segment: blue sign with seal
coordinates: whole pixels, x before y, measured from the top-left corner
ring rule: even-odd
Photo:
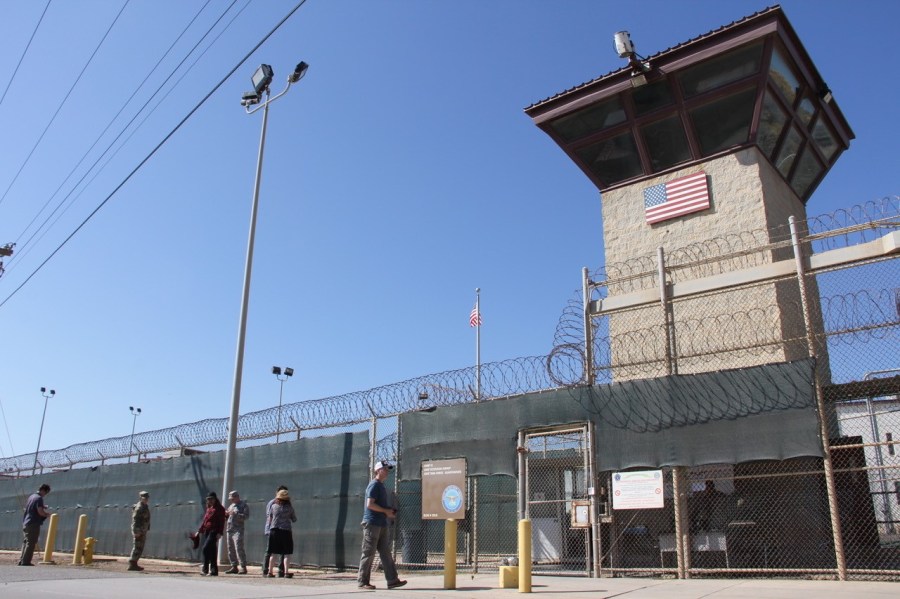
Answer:
[[[463,500],[462,501],[463,495],[459,487],[455,485],[449,485],[444,490],[442,494],[442,504],[447,513],[453,514],[457,512],[462,508]]]

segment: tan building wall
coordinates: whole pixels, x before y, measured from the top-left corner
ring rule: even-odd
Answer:
[[[792,215],[802,222],[807,216],[803,205],[771,165],[753,147],[653,179],[602,194],[603,229],[610,296],[659,286],[654,267],[639,282],[617,287],[613,278],[620,272],[635,274],[635,266],[618,269],[616,263],[655,265],[658,246],[669,256],[689,246],[696,246],[693,258],[729,254],[736,250],[789,239],[788,217]],[[677,371],[682,374],[748,366],[807,357],[806,332],[796,279],[791,279],[676,301],[673,310]],[[610,315],[609,324],[613,378],[619,381],[667,374],[663,312],[659,304]],[[709,177],[711,209],[651,225],[644,222],[643,189],[696,172],[703,169]],[[681,281],[790,258],[794,255],[789,244],[781,248],[749,253],[745,256],[720,262],[712,260],[703,272],[676,271],[669,276]],[[821,315],[815,310],[814,322],[821,331]],[[819,296],[813,284],[810,295]]]

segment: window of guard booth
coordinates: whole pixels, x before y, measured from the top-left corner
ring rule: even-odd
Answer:
[[[641,133],[650,158],[652,170],[657,172],[677,164],[690,160],[691,156],[690,148],[683,127],[681,119],[677,114],[668,118],[641,126]]]
[[[750,76],[759,72],[761,63],[763,46],[761,41],[738,48],[719,57],[708,60],[687,69],[678,75],[685,97],[689,98],[709,91]]]
[[[820,116],[812,130],[812,137],[817,147],[827,161],[830,163],[838,149],[838,144],[836,139],[830,128]]]
[[[785,126],[789,119],[788,113],[781,107],[779,103],[773,96],[772,90],[767,90],[764,97],[757,135],[757,144],[765,156],[772,159],[777,143],[780,138]]]
[[[674,104],[674,98],[667,79],[662,80],[639,87],[634,89],[632,93],[632,100],[634,104],[636,116],[641,116],[663,107]]]
[[[792,106],[800,90],[800,83],[792,68],[788,66],[781,48],[776,47],[772,55],[770,69],[770,80],[779,90],[787,102]]]
[[[756,88],[749,88],[744,91],[721,98],[715,100],[689,111],[701,150],[702,156],[708,156],[724,149],[747,142],[749,135],[756,95]]]
[[[796,110],[797,115],[804,126],[808,127],[815,113],[815,106],[812,101],[807,95],[801,101]]]
[[[802,134],[794,127],[792,127],[788,134],[775,161],[775,166],[783,176],[787,179],[803,138]]]
[[[612,126],[625,122],[626,116],[618,95],[609,99],[553,121],[550,125],[554,132],[567,142],[579,139]]]
[[[810,187],[818,178],[824,169],[816,157],[811,147],[806,145],[800,155],[799,162],[792,178],[791,185],[796,194],[800,197],[805,197]]]
[[[642,168],[635,141],[630,130],[623,133],[600,141],[580,149],[576,153],[579,159],[604,187],[642,174]]]

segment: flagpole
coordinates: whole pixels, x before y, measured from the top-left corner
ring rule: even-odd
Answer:
[[[480,288],[476,288],[476,312],[477,316],[476,327],[476,401],[480,401],[481,397],[481,374],[480,369],[481,365],[480,354],[480,330],[481,326],[480,303]]]

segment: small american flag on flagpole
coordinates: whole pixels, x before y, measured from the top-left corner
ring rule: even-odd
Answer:
[[[697,173],[668,182],[647,188],[643,190],[646,222],[652,224],[709,208],[709,193],[706,173],[701,171]]]
[[[471,311],[469,319],[469,323],[471,327],[478,327],[482,325],[482,320],[478,305],[476,304]]]

